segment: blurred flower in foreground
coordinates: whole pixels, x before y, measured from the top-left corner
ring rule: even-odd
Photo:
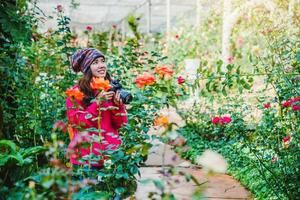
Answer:
[[[67,89],[65,93],[68,97],[78,99],[76,100],[82,101],[84,97],[84,93],[82,93],[78,88],[76,89]]]
[[[165,131],[174,131],[181,127],[185,126],[185,122],[178,113],[177,113],[175,108],[171,107],[167,108],[165,108],[160,110],[159,113],[159,117],[155,119],[154,123],[154,127],[153,127],[155,134],[161,135],[162,134],[167,132]]]
[[[196,163],[202,166],[203,166],[203,168],[209,172],[221,173],[225,173],[227,169],[228,165],[225,159],[219,154],[211,150],[205,150],[204,153],[196,158]]]
[[[67,131],[67,126],[63,121],[59,120],[55,122],[53,126],[53,130],[59,130],[63,132],[64,133],[68,132]]]
[[[93,90],[94,89],[100,90],[107,91],[111,88],[111,86],[108,80],[106,80],[103,78],[93,77],[91,83],[90,81],[90,86]]]
[[[166,128],[169,124],[169,121],[167,117],[162,115],[160,116],[159,117],[155,119],[154,125],[157,126],[166,126]]]
[[[170,108],[165,108],[160,110],[161,115],[163,115],[168,118],[170,124],[171,122],[172,126],[172,130],[176,130],[181,127],[183,127],[187,124],[185,122],[179,114],[177,113],[175,108],[173,107],[168,107]]]

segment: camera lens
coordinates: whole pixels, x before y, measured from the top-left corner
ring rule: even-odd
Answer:
[[[119,93],[120,91],[120,98],[121,98],[123,103],[125,104],[129,104],[132,100],[132,95],[128,92],[124,90],[120,90]]]

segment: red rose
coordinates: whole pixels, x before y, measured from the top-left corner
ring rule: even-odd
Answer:
[[[293,105],[292,108],[293,111],[297,111],[300,110],[300,106],[298,105]]]
[[[267,109],[271,107],[271,104],[270,103],[266,103],[265,105],[264,103],[264,108]]]
[[[88,31],[92,31],[93,27],[89,25],[87,26],[86,27],[87,32]]]
[[[291,106],[291,102],[290,101],[286,101],[282,103],[282,105],[283,107],[287,107]]]
[[[282,140],[284,143],[290,142],[291,138],[290,134],[289,136],[284,137]]]
[[[179,39],[179,35],[177,33],[175,36],[176,39]]]
[[[211,121],[214,125],[215,124],[219,123],[220,119],[220,117],[215,117],[211,119]]]
[[[300,97],[296,97],[289,100],[292,104],[293,103],[300,101]]]
[[[179,85],[183,84],[185,81],[185,79],[181,76],[180,75],[177,79]]]

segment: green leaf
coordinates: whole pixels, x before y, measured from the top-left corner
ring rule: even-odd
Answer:
[[[217,72],[219,73],[221,70],[222,64],[223,66],[223,61],[222,60],[218,60],[216,64],[217,66]]]
[[[240,74],[240,67],[242,66],[238,66],[238,67],[236,71],[237,74]]]
[[[227,96],[226,86],[223,86],[222,90],[222,94],[225,96]]]
[[[234,67],[234,65],[230,64],[229,63],[226,67],[229,73],[230,72],[231,72]]]
[[[153,182],[156,187],[157,188],[162,191],[164,190],[164,185],[162,181],[160,180],[153,180]]]
[[[7,147],[11,150],[15,152],[17,148],[17,147],[15,143],[9,140],[0,140],[0,147]]]
[[[125,192],[126,191],[124,187],[117,187],[115,190],[115,191],[117,194],[121,194]]]
[[[29,156],[35,155],[39,153],[45,152],[49,149],[46,147],[41,146],[37,146],[35,147],[31,147],[28,149],[22,149],[21,155],[25,158]]]
[[[42,186],[47,189],[49,189],[54,183],[55,182],[53,178],[48,176],[47,177],[43,177],[42,180]]]
[[[297,62],[300,62],[300,49],[299,49],[296,54],[296,58]]]

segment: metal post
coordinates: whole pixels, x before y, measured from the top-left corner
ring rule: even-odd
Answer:
[[[151,0],[148,0],[147,3],[146,10],[147,8],[147,34],[150,34],[151,32]]]
[[[223,5],[223,18],[222,37],[222,58],[224,63],[222,66],[222,71],[225,72],[226,70],[226,65],[228,62],[228,58],[230,55],[230,39],[231,31],[229,17],[230,19],[231,9],[231,0],[224,0]]]
[[[201,0],[196,0],[197,9],[196,13],[197,11],[196,25],[196,27],[199,27],[200,26],[201,18],[201,7],[202,9],[201,4]]]
[[[167,41],[167,47],[168,49],[170,34],[170,0],[166,0],[166,27],[167,31],[166,29]]]
[[[122,20],[121,24],[122,36],[122,41],[124,41],[126,36],[126,29],[125,20]]]

